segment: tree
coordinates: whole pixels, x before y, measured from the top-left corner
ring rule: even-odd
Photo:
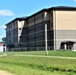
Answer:
[[[3,37],[2,39],[3,43],[7,44],[6,43],[6,37]]]

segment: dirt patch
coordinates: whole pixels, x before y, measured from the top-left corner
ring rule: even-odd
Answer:
[[[2,70],[0,70],[0,75],[15,75],[13,74],[12,74],[6,71]]]

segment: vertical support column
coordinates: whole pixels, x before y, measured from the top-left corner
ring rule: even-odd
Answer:
[[[64,44],[65,51],[67,49],[66,46],[66,44]]]
[[[47,44],[47,24],[45,24],[45,47],[46,53],[48,56]]]
[[[53,26],[54,34],[53,32],[54,36],[54,50],[58,49],[56,47],[56,12],[57,11],[53,10]]]
[[[73,44],[73,50],[75,50],[75,44]]]

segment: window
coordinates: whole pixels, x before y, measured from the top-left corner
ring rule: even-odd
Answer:
[[[20,47],[23,45],[19,44]]]
[[[21,30],[21,28],[18,29]]]
[[[19,37],[22,38],[22,36]]]

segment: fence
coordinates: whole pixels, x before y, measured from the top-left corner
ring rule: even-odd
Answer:
[[[7,48],[7,51],[34,51],[45,50],[45,47],[26,47],[22,48]],[[48,49],[46,50],[53,50],[54,49],[52,45],[52,47],[50,46],[46,48]]]

